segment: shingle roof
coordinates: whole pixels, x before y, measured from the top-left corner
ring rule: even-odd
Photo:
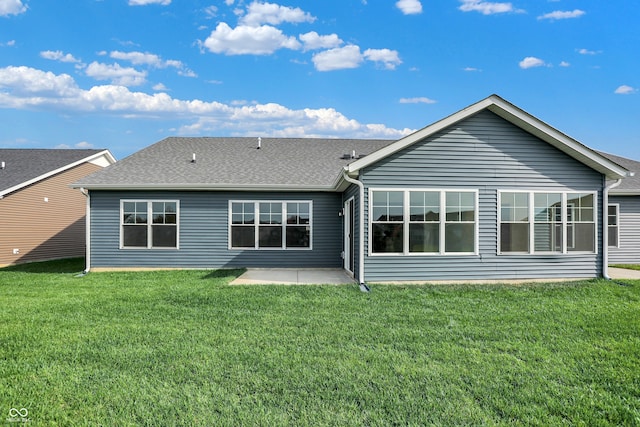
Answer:
[[[636,174],[632,177],[628,177],[622,180],[621,184],[617,187],[611,190],[611,194],[640,194],[640,161],[634,160],[619,156],[601,152],[599,153],[628,170]]]
[[[334,188],[340,176],[342,168],[354,159],[342,159],[343,155],[356,151],[356,156],[369,154],[395,141],[389,140],[263,138],[258,150],[258,137],[169,137],[75,183],[76,187],[123,189],[222,189],[226,188],[249,189],[303,189],[329,190]],[[196,161],[190,162],[195,153]]]
[[[60,169],[104,151],[106,150],[86,149],[0,149],[0,162],[4,162],[4,168],[0,170],[0,194],[4,194],[11,189]]]

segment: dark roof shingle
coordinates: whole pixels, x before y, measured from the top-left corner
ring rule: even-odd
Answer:
[[[4,161],[4,168],[0,170],[0,193],[32,180],[101,152],[105,150],[87,149],[0,149],[0,163]]]
[[[640,195],[640,161],[635,160],[602,152],[598,152],[602,155],[628,170],[636,174],[632,177],[624,178],[619,186],[611,190],[611,194],[629,192],[636,192]]]
[[[79,181],[73,185],[89,188],[242,188],[329,189],[336,184],[343,166],[354,160],[341,158],[345,154],[365,155],[392,143],[392,140],[378,140],[295,138],[262,138],[259,150],[257,137],[169,137],[143,149],[120,161]],[[196,161],[191,161],[195,153]]]

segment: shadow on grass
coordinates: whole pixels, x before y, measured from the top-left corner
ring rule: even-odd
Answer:
[[[44,273],[79,273],[83,271],[85,264],[84,256],[79,258],[71,258],[58,260],[39,262],[35,262],[27,263],[0,268],[0,272],[6,271],[9,272]]]
[[[242,275],[247,269],[219,269],[217,270],[213,270],[207,273],[206,275],[202,276],[202,280],[228,278],[232,277],[234,279]]]

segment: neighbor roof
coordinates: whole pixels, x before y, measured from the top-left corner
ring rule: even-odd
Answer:
[[[620,185],[610,190],[610,194],[615,195],[640,195],[640,161],[634,160],[619,156],[601,152],[599,153],[635,174],[633,176],[623,179]]]
[[[4,162],[4,168],[0,168],[0,197],[83,163],[105,155],[112,164],[115,160],[108,150],[90,149],[0,149],[0,165]]]
[[[628,175],[629,171],[591,149],[496,95],[492,95],[480,101],[395,142],[380,150],[373,155],[352,163],[348,166],[348,172],[355,173],[364,168],[419,141],[429,137],[442,130],[474,115],[484,110],[490,111],[553,146],[586,165],[612,179],[624,178]]]
[[[355,159],[348,158],[354,151],[356,157],[369,154],[394,142],[389,140],[332,139],[304,138],[300,139],[286,138],[261,138],[258,150],[258,137],[169,137],[76,182],[73,186],[91,189],[166,189],[199,190],[211,189],[280,190],[307,190],[328,191],[335,190],[340,182],[342,168]],[[197,161],[192,162],[194,154]]]

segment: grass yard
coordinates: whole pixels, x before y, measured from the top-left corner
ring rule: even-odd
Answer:
[[[370,294],[361,293],[356,286],[228,286],[239,271],[194,271],[93,273],[81,278],[82,259],[1,269],[0,278],[0,422],[9,421],[10,408],[27,408],[29,421],[35,425],[279,425],[541,425],[640,425],[640,280],[623,285],[604,281],[523,286],[373,286]]]

